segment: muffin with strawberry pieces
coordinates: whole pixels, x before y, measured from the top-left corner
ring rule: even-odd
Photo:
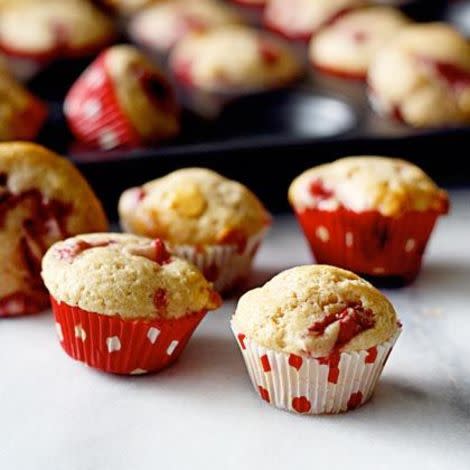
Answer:
[[[470,123],[470,44],[466,38],[450,26],[438,23],[412,25],[405,28],[377,54],[369,69],[368,80],[370,101],[375,110],[380,114],[415,127],[428,127],[461,125]]]
[[[371,398],[380,375],[401,329],[395,310],[389,301],[373,286],[351,272],[327,265],[298,266],[280,273],[262,287],[249,291],[240,298],[231,323],[255,390],[263,400],[277,407],[298,413],[312,414],[339,413],[359,407]]]
[[[74,237],[53,245],[45,255],[42,265],[42,276],[51,296],[59,340],[65,352],[73,358],[95,368],[108,372],[122,374],[142,374],[159,370],[173,363],[181,354],[193,332],[208,311],[220,307],[221,299],[195,266],[169,253],[161,239],[153,240],[131,235],[100,233]]]
[[[23,60],[24,67],[39,67],[55,59],[62,58],[88,56],[98,51],[113,40],[116,34],[113,22],[90,2],[83,0],[45,0],[41,1],[33,0],[24,0],[19,2],[8,2],[0,7],[0,50],[15,62],[19,63]]]
[[[179,131],[179,110],[173,89],[161,70],[153,64],[137,48],[126,45],[118,45],[105,50],[82,74],[74,84],[65,98],[64,111],[70,128],[78,140],[88,145],[105,149],[110,149],[121,146],[132,147],[161,141],[175,136]]]
[[[371,62],[380,49],[399,32],[399,30],[409,23],[408,19],[398,10],[390,7],[381,6],[358,9],[344,15],[330,25],[325,28],[312,38],[309,51],[310,59],[315,68],[325,73],[346,78],[359,79],[366,79],[368,69]]]
[[[102,231],[107,229],[107,221],[101,205],[85,180],[69,161],[35,144],[17,142],[0,144],[0,317],[36,313],[49,307],[49,298],[40,276],[40,266],[42,257],[48,248],[57,241],[76,234],[91,231]]]
[[[363,156],[345,158],[309,169],[295,179],[289,189],[289,199],[317,261],[343,267],[363,275],[374,276],[376,280],[405,284],[414,280],[419,273],[424,252],[438,217],[448,212],[449,202],[447,193],[441,189],[418,167],[404,160],[384,157]]]
[[[247,188],[238,182],[232,181],[212,171],[201,168],[188,168],[179,170],[147,183],[140,187],[128,189],[122,195],[119,202],[119,211],[121,224],[125,231],[149,237],[158,237],[165,240],[173,252],[195,263],[219,291],[227,292],[235,287],[249,275],[253,259],[270,223],[270,215],[255,195]]]
[[[170,64],[174,75],[181,84],[192,89],[208,91],[209,92],[240,93],[267,90],[284,86],[298,77],[301,69],[298,60],[289,48],[283,43],[268,35],[247,27],[231,25],[221,28],[211,29],[202,33],[189,35],[177,44],[170,55]]]

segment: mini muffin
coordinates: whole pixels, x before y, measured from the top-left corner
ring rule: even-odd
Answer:
[[[179,111],[172,87],[159,69],[155,66],[140,52],[132,46],[120,45],[107,49],[85,70],[72,87],[66,97],[64,104],[64,110],[69,126],[77,139],[87,144],[105,149],[109,149],[120,146],[136,146],[147,143],[153,143],[173,137],[179,132]]]
[[[76,234],[94,230],[102,231],[107,229],[106,217],[100,204],[89,186],[77,170],[66,160],[38,145],[18,142],[0,144],[0,317],[36,313],[49,307],[48,295],[40,278],[40,267],[41,259],[47,248],[57,241]]]
[[[31,93],[11,76],[2,63],[0,67],[0,140],[4,141],[20,139],[23,140],[31,140],[35,139],[47,117],[47,108],[45,104]]]
[[[189,35],[177,44],[170,57],[170,63],[174,74],[179,82],[189,87],[212,92],[221,92],[234,93],[258,91],[284,86],[298,77],[300,70],[300,64],[289,48],[282,43],[269,36],[247,27],[231,25],[223,28],[212,29],[203,33]]]
[[[162,238],[168,243],[173,252],[195,263],[203,272],[207,279],[213,282],[217,290],[226,292],[237,286],[249,273],[253,259],[270,222],[270,215],[253,193],[240,183],[229,180],[214,172],[201,168],[188,168],[176,171],[146,184],[141,187],[129,189],[122,194],[119,203],[119,212],[122,227],[125,231],[145,236]]]
[[[264,23],[270,29],[277,32],[290,39],[307,41],[323,27],[332,23],[342,15],[354,9],[365,5],[370,2],[366,0],[270,0],[267,4],[264,15]]]
[[[42,1],[28,0],[30,1],[11,2],[1,7],[0,22],[0,48],[5,53],[14,58],[27,58],[40,62],[44,62],[61,57],[74,57],[88,55],[98,51],[115,37],[114,25],[106,16],[89,2],[84,0],[46,0]]]
[[[409,26],[402,30],[393,41],[378,53],[369,70],[368,79],[372,104],[378,113],[396,119],[412,126],[425,127],[456,125],[470,123],[470,43],[459,33],[447,25],[436,23]]]
[[[65,352],[73,358],[103,371],[121,374],[140,374],[158,370],[171,364],[178,358],[195,329],[207,312],[220,306],[220,298],[194,265],[170,254],[161,240],[153,240],[131,235],[102,233],[78,236],[55,244],[47,251],[42,264],[42,276],[50,293],[59,339]]]
[[[395,281],[399,284],[411,282],[418,274],[425,249],[437,218],[448,211],[449,201],[446,192],[440,189],[421,169],[410,163],[399,159],[366,156],[344,158],[329,164],[318,166],[306,171],[294,180],[289,189],[289,199],[317,261],[343,267],[364,275],[373,276],[389,281]]]
[[[136,42],[163,53],[167,52],[181,39],[189,33],[206,31],[211,28],[232,24],[242,23],[240,16],[231,8],[215,0],[176,0],[154,5],[142,11],[131,19],[129,30],[130,34]]]
[[[380,48],[388,41],[395,36],[402,27],[408,24],[408,20],[399,10],[384,6],[373,7],[355,10],[343,16],[329,26],[327,26],[312,39],[309,53],[312,64],[320,71],[345,78],[366,79],[368,67]]]
[[[262,287],[250,291],[241,297],[232,320],[232,329],[237,339],[253,385],[262,399],[276,407],[299,413],[317,414],[342,412],[356,408],[370,399],[383,368],[401,329],[395,310],[389,301],[373,286],[351,272],[325,265],[296,267],[280,273]]]

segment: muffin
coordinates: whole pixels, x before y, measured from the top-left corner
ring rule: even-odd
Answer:
[[[395,310],[389,301],[373,286],[351,272],[325,265],[296,267],[280,273],[262,287],[250,291],[241,297],[232,320],[232,329],[236,337],[254,387],[263,400],[279,408],[299,413],[318,414],[343,412],[359,407],[370,399],[383,368],[401,329]]]
[[[66,160],[40,146],[29,143],[0,143],[0,317],[36,313],[49,307],[48,295],[40,276],[40,265],[43,254],[55,242],[69,236],[88,231],[102,231],[107,229],[107,221],[102,208],[89,186],[77,170]]]
[[[246,27],[233,25],[222,28],[212,29],[202,33],[189,35],[177,44],[170,55],[170,62],[171,68],[177,80],[182,84],[191,88],[212,92],[236,93],[250,92],[281,87],[298,77],[300,70],[299,62],[288,47],[267,35]]]
[[[58,58],[85,56],[93,54],[114,39],[115,35],[114,25],[106,16],[89,2],[84,0],[45,0],[41,1],[33,0],[18,2],[10,2],[0,7],[0,50],[14,60],[23,60],[23,62],[40,65]]]
[[[402,27],[408,24],[408,20],[399,10],[384,6],[373,7],[355,10],[342,16],[335,22],[321,30],[312,40],[310,44],[309,57],[315,68],[323,72],[344,78],[365,79],[369,65],[377,53],[387,42],[393,38]]]
[[[290,39],[307,41],[323,27],[332,23],[345,13],[369,3],[367,0],[291,0],[287,2],[284,0],[270,0],[267,4],[264,14],[264,23],[270,29]]]
[[[470,123],[470,43],[459,33],[450,26],[436,23],[407,26],[388,45],[377,54],[370,67],[368,75],[371,103],[378,113],[416,127],[426,127],[456,125]]]
[[[217,173],[201,168],[189,168],[179,170],[145,184],[141,187],[128,189],[122,195],[119,202],[119,213],[122,227],[125,231],[144,236],[161,238],[167,242],[172,252],[187,259],[197,265],[209,281],[213,282],[216,289],[223,292],[229,291],[238,285],[248,276],[253,259],[271,221],[270,215],[253,193],[240,183],[225,178]]]
[[[131,19],[129,26],[129,33],[136,42],[161,53],[166,53],[181,39],[188,34],[194,32],[202,32],[212,28],[232,24],[242,23],[240,16],[231,8],[215,0],[175,0],[168,2],[156,4],[140,12]]]
[[[150,63],[148,59],[134,47],[125,45],[111,47],[103,52],[80,76],[67,94],[64,104],[64,112],[70,128],[78,140],[92,146],[107,149],[123,146],[133,147],[148,143],[153,143],[173,137],[179,132],[179,111],[172,88],[160,69]]]
[[[81,235],[55,244],[45,254],[42,265],[42,276],[50,293],[59,339],[65,352],[73,358],[97,369],[118,374],[140,374],[156,371],[173,363],[180,355],[193,332],[207,312],[220,306],[220,298],[195,266],[169,253],[161,240],[152,240],[137,236],[107,233]]]
[[[440,189],[422,170],[410,163],[399,159],[366,156],[344,158],[328,164],[318,166],[304,172],[294,180],[289,189],[289,199],[318,263],[326,263],[349,269],[357,273],[400,284],[412,282],[419,272],[424,252],[437,218],[448,211],[449,201],[446,192]]]
[[[24,87],[11,76],[2,63],[0,67],[0,141],[9,141],[18,139],[25,140],[34,140],[42,127],[47,117],[47,107],[42,101],[33,95]]]

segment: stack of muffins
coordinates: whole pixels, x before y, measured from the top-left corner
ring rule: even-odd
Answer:
[[[0,144],[0,228],[1,250],[0,316],[9,317],[37,313],[48,308],[50,296],[58,338],[67,355],[105,372],[135,375],[158,371],[176,362],[204,315],[222,305],[221,296],[242,288],[249,274],[256,253],[271,222],[270,215],[255,195],[246,187],[204,168],[186,168],[125,191],[119,202],[121,225],[128,234],[107,233],[107,222],[100,204],[81,174],[66,160],[33,143]],[[402,327],[391,302],[357,273],[378,278],[397,278],[408,284],[418,275],[424,250],[438,216],[448,211],[448,197],[420,169],[405,161],[382,157],[350,157],[306,171],[292,183],[288,196],[318,262],[325,264],[299,266],[280,273],[263,286],[246,292],[239,300],[231,325],[256,391],[264,401],[282,409],[309,414],[336,413],[354,409],[369,400]]]

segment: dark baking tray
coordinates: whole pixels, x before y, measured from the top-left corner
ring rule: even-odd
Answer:
[[[420,165],[442,184],[469,184],[470,180],[466,154],[470,143],[470,127],[433,130],[418,130],[380,118],[369,108],[364,84],[330,77],[310,72],[307,78],[289,89],[240,98],[227,105],[216,118],[207,119],[190,110],[183,111],[183,131],[178,139],[157,147],[103,151],[83,147],[74,142],[66,126],[62,111],[63,98],[69,87],[86,65],[87,61],[55,63],[31,81],[30,88],[49,103],[50,117],[40,137],[41,142],[59,152],[67,155],[81,168],[104,202],[109,214],[114,217],[117,198],[122,190],[184,166],[205,166],[248,184],[274,211],[286,209],[286,190],[291,179],[307,167],[345,155],[360,154],[379,154],[401,156]],[[454,21],[465,29],[465,16],[462,11],[470,13],[470,1],[448,2],[426,0],[407,2],[402,7],[409,16],[421,21],[444,19]]]

